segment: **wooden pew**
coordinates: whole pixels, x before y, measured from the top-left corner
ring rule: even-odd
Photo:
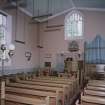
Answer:
[[[58,81],[62,81],[60,82],[64,81],[65,83],[65,81],[68,82],[72,82],[77,84],[78,86],[78,83],[76,83],[80,80],[79,79],[75,79],[67,78],[55,77],[37,77],[33,79],[42,80],[47,80]]]
[[[41,90],[48,91],[52,91],[57,93],[61,91],[63,91],[63,89],[62,88],[52,87],[45,86],[35,85],[31,84],[33,85],[29,84],[17,83],[10,83],[8,84],[7,85],[7,86],[16,87],[18,87],[30,89]]]
[[[89,83],[88,86],[102,87],[105,88],[105,84],[99,83]]]
[[[62,93],[63,89],[62,88],[52,87],[43,86],[35,85],[28,84],[16,83],[8,83],[7,86],[11,87],[15,87],[24,89],[25,87],[25,89],[36,90],[41,91],[41,93],[44,92],[48,91],[46,92],[52,92],[56,94],[55,96],[57,96],[56,99],[57,97],[56,102],[56,103],[60,103],[58,102],[62,103],[64,101],[63,98]]]
[[[68,87],[68,92],[66,93],[71,93],[67,96],[69,97],[73,97],[72,96],[79,91],[79,86],[78,81],[80,80],[76,79],[65,78],[51,77],[35,77],[35,78],[30,81],[32,81],[39,82],[50,83],[54,83],[58,85],[58,84],[62,84],[67,85],[67,84],[71,87]],[[19,80],[19,79],[18,78],[18,80]],[[44,83],[42,83],[42,84],[43,84]],[[71,86],[72,85],[74,86]],[[66,88],[66,90],[67,90],[67,89]]]
[[[91,80],[87,83],[89,84],[93,84],[91,83],[96,84],[104,84],[105,86],[105,81],[101,80],[103,81],[97,80]]]
[[[22,95],[19,94],[16,94],[16,93],[15,94],[13,93],[14,89],[12,89],[13,90],[11,94],[10,90],[9,90],[9,92],[8,91],[6,91],[5,100],[4,100],[5,101],[5,105],[49,105],[49,96],[46,96],[45,99],[39,99],[40,98],[32,97],[32,96],[31,97],[29,95],[27,96],[26,95],[23,95],[23,92]],[[0,92],[1,92],[1,88],[0,88]],[[7,87],[6,87],[6,90],[7,90]],[[21,93],[22,91],[19,91]],[[1,99],[1,97],[0,98]],[[9,89],[10,89],[10,88]],[[1,95],[0,96],[1,96]],[[0,101],[1,101],[1,100]],[[0,103],[1,103],[1,102]]]
[[[73,82],[73,90],[72,91],[73,93],[72,94],[75,94],[78,90],[79,89],[79,79],[64,78],[64,77],[55,77],[55,76],[53,77],[52,76],[48,76],[48,77],[34,77],[34,81],[36,78],[37,80],[52,80],[52,81],[55,81],[59,83],[62,83],[62,81],[64,81],[67,82],[68,81],[68,82]],[[26,75],[26,80],[28,80],[28,75]],[[18,81],[20,79],[18,76],[16,77]],[[32,78],[30,79],[29,80],[32,80]],[[23,76],[24,77],[24,75]],[[58,81],[59,81],[59,82]]]
[[[30,84],[34,84],[42,86],[46,86],[44,85],[48,86],[55,87],[62,87],[67,89],[69,86],[70,85],[65,84],[67,85],[63,84],[52,83],[48,83],[42,82],[40,80],[40,82],[28,80],[19,80],[16,82],[20,83],[24,83],[28,84],[26,83]]]
[[[59,88],[63,88],[65,93],[69,91],[66,90],[69,88],[69,85],[58,84],[54,83],[50,83],[38,82],[28,80],[26,81],[22,80],[18,80],[17,83],[29,84],[42,86],[55,87]]]
[[[85,88],[89,90],[100,91],[105,92],[105,88],[101,87],[89,86],[88,86]]]
[[[42,79],[46,80],[44,79],[49,80],[47,79],[56,80],[70,80],[71,78],[66,77],[68,78],[60,77],[55,77],[49,76],[47,77],[35,77],[32,79],[38,79],[36,78],[41,79]],[[74,80],[76,79],[71,79]]]
[[[72,92],[74,92],[71,94],[75,94],[77,90],[78,92],[79,88],[79,79],[74,79],[61,77],[55,77],[49,76],[47,77],[34,77],[33,81],[34,80],[47,80],[56,81],[57,83],[68,82],[73,82],[73,88]],[[18,76],[17,79],[19,80]],[[28,79],[27,78],[27,80],[28,80]],[[32,80],[32,79],[31,78],[31,80]]]
[[[6,97],[5,102],[6,100],[6,105],[27,105],[25,104],[30,105],[49,105],[48,100],[49,99],[44,100],[36,99],[29,97],[16,95],[14,94],[6,94]]]
[[[47,97],[49,97],[49,105],[58,105],[59,103],[58,102],[60,101],[57,100],[58,96],[56,96],[56,93],[52,92],[41,91],[30,89],[32,90],[28,89],[25,89],[13,87],[6,87],[6,92],[8,93],[12,93],[13,95],[13,93],[17,95],[18,94],[22,96],[28,96],[32,97],[36,99],[36,98],[41,99],[45,99],[46,101]]]
[[[73,92],[72,94],[73,88],[73,82],[71,81],[59,81],[51,80],[47,80],[39,79],[41,80],[37,79],[32,79],[31,81],[37,82],[50,83],[59,84],[66,85],[70,86],[68,88],[69,97],[72,96]]]
[[[74,82],[79,79],[67,78],[55,77],[37,77],[33,79],[43,80],[47,80],[60,81],[70,81]]]
[[[81,96],[82,104],[83,105],[105,105],[105,99],[103,98],[93,96],[89,96],[87,95],[85,96]]]
[[[88,84],[88,86],[92,86],[101,87],[105,88],[105,82],[103,81],[90,81]]]
[[[99,81],[95,80],[93,81],[89,81],[89,84],[88,82],[87,86],[84,91],[84,97],[83,95],[81,96],[82,102],[83,105],[105,105],[105,98],[104,100],[105,96],[105,89],[102,84],[105,82],[103,81]]]
[[[90,90],[85,90],[85,95],[95,96],[100,97],[105,97],[105,92],[98,91]]]
[[[92,86],[94,87],[90,86],[87,86],[86,90],[84,90],[84,96],[81,97],[82,101],[82,104],[85,105],[105,105],[105,100],[104,97],[105,99],[105,94],[104,90],[105,90],[104,88],[98,87]],[[88,89],[89,89],[89,90],[88,91]]]
[[[62,88],[63,89],[62,94],[63,105],[65,102],[66,104],[66,100],[68,100],[68,93],[67,88],[68,90],[68,85],[57,84],[53,83],[49,83],[37,82],[33,82],[29,80],[29,81],[18,80],[17,82],[19,83],[28,84],[35,85],[44,86],[53,87]]]
[[[60,84],[68,84],[66,83],[70,84],[69,83],[71,84],[71,80],[66,78],[58,78],[58,76],[55,80],[55,77],[50,79],[52,80],[50,81],[55,81],[54,82],[54,84],[57,79],[57,83],[56,83],[58,87],[58,84],[62,83]],[[56,88],[52,86],[50,86],[53,88]],[[40,86],[39,84],[36,85]],[[75,81],[73,80],[72,80],[73,82]],[[67,82],[68,80],[69,82],[70,83]],[[60,81],[60,83],[58,82]],[[42,86],[44,85],[40,85]],[[75,87],[77,87],[76,85]],[[45,79],[46,79],[46,78],[45,77]],[[47,82],[48,82],[48,81],[47,80]],[[48,84],[47,83],[47,85],[48,85]],[[75,89],[74,88],[74,90],[75,90]],[[53,83],[53,82],[52,82],[52,83]]]
[[[38,81],[42,80],[40,81],[49,81],[59,83],[72,83],[73,85],[72,94],[75,94],[79,89],[79,80],[77,79],[64,78],[58,77],[36,77],[33,79],[31,80],[35,80],[36,81],[37,80]]]
[[[47,80],[56,81],[57,83],[68,82],[73,82],[74,87],[73,85],[73,87],[79,88],[79,84],[77,83],[79,83],[79,79],[75,79],[67,78],[55,77],[37,77],[33,79],[36,80]]]
[[[37,79],[32,79],[31,81],[35,82],[39,82],[40,84],[45,83],[49,84],[48,83],[56,85],[55,86],[60,84],[64,85],[68,85],[68,88],[66,90],[68,91],[65,93],[68,93],[67,99],[70,101],[70,99],[73,95],[73,82],[71,81],[63,81],[59,80],[59,81],[52,80],[48,79],[50,80]]]
[[[100,82],[105,83],[105,80],[91,80],[88,82]]]
[[[46,79],[41,79],[35,78],[37,79],[33,79],[30,81],[35,81],[40,82],[40,81],[48,83],[50,82],[51,83],[64,84],[69,84],[69,85],[73,84],[73,80],[69,81],[58,80]]]

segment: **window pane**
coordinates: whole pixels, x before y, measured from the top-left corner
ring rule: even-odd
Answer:
[[[0,13],[0,27],[2,24],[2,15]]]
[[[4,32],[3,27],[0,27],[0,39],[1,41],[4,37]]]
[[[78,22],[78,35],[81,36],[82,34],[82,22]]]
[[[78,37],[82,37],[83,35],[83,24],[82,26],[83,22],[82,20],[83,20],[81,15],[79,15],[81,14],[77,12],[73,12],[69,14],[68,14],[65,21],[65,31],[66,37],[69,37],[67,38],[72,37],[70,38],[76,37],[74,38]]]
[[[6,36],[6,24],[7,26],[6,21],[6,16],[5,16],[1,14],[0,15],[0,43],[2,39],[3,40],[5,41],[5,36],[6,38],[5,34]]]
[[[6,26],[6,16],[3,16],[3,26],[7,27]]]

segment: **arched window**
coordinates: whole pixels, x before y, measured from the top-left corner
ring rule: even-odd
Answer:
[[[83,18],[82,14],[78,11],[74,11],[73,9],[73,11],[66,15],[65,20],[65,38],[66,40],[79,39],[83,38]]]
[[[2,41],[6,41],[6,37],[7,25],[7,16],[1,13],[0,14],[0,43]]]
[[[2,43],[3,44],[4,41],[8,47],[8,44],[10,44],[12,40],[12,16],[3,11],[0,10],[0,47]],[[1,59],[3,57],[8,58],[8,51],[7,49],[4,55],[3,54],[1,49],[0,52],[0,66],[2,66]],[[11,64],[11,60],[7,61],[9,62],[5,62],[5,66],[10,66]]]

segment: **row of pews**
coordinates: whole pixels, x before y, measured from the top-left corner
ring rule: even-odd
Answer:
[[[31,78],[25,79],[27,78],[21,78],[25,76],[17,76],[14,78],[8,77],[6,80],[6,84],[5,91],[6,89],[5,101],[6,105],[70,105],[75,94],[77,94],[79,92],[79,88],[78,79],[74,79],[58,77],[37,77]]]
[[[84,90],[84,91],[81,95],[82,105],[105,105],[105,81],[103,80],[104,81],[100,80],[102,81],[98,80],[93,80],[89,81],[85,89]]]

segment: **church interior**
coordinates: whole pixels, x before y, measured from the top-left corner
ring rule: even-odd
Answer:
[[[0,94],[0,105],[105,105],[105,20],[105,0],[0,0]]]

